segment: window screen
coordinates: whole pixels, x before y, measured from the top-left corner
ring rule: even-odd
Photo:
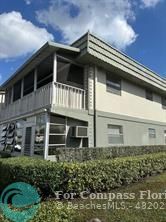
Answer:
[[[166,97],[162,97],[162,108],[165,109],[166,109]]]
[[[149,130],[149,138],[156,138],[156,130],[152,128],[147,129]]]
[[[107,91],[120,95],[121,95],[121,79],[114,74],[114,77],[112,74],[108,73],[106,75],[106,83]]]
[[[124,143],[123,134],[123,127],[118,125],[108,125],[108,143],[111,144],[122,144]]]
[[[51,56],[46,59],[38,66],[37,71],[37,88],[39,88],[53,81],[53,56]]]
[[[23,81],[19,80],[18,82],[14,84],[13,95],[13,101],[15,101],[21,98],[21,82]]]
[[[148,90],[146,90],[146,99],[151,100],[149,101],[153,101],[153,95],[152,91]]]
[[[30,72],[27,76],[24,77],[24,87],[23,94],[24,96],[34,91],[34,71]]]

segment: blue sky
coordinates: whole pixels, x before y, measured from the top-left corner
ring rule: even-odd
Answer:
[[[69,44],[89,30],[103,39],[112,45],[164,77],[166,77],[166,19],[165,15],[166,9],[166,0],[46,0],[0,0],[0,84],[4,81],[17,70],[18,67],[22,64],[38,49],[47,41],[54,41]]]

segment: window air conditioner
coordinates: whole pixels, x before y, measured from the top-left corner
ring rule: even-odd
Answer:
[[[72,137],[79,138],[87,138],[88,136],[88,127],[84,126],[76,126],[72,127]]]

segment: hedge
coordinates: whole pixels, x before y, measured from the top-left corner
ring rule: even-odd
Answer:
[[[95,159],[99,160],[106,159],[110,159],[120,157],[133,156],[147,154],[162,152],[166,152],[166,145],[152,145],[150,146],[127,146],[111,147],[107,147],[87,148],[80,148],[82,149],[76,148],[59,148],[55,149],[53,153],[50,153],[50,155],[53,155],[57,158],[55,158],[58,162],[65,161],[70,162],[77,161],[81,162],[89,160],[95,160]]]
[[[117,158],[112,160],[97,160],[89,161],[81,163],[66,163],[68,162],[61,163],[51,162],[37,159],[21,157],[17,158],[3,159],[0,160],[0,185],[2,189],[7,185],[13,182],[20,181],[29,183],[36,186],[41,193],[45,196],[53,196],[54,192],[58,191],[69,192],[74,192],[79,193],[83,191],[93,192],[108,191],[114,188],[119,187],[125,184],[129,184],[133,182],[139,181],[140,179],[153,174],[159,173],[166,169],[166,153],[160,153],[156,154],[149,154],[140,156],[132,157]]]
[[[44,221],[48,222],[73,222],[75,218],[75,213],[73,209],[69,209],[66,204],[63,204],[63,205],[60,210],[59,206],[58,208],[58,204],[56,201],[52,200],[53,201],[45,201],[41,202],[40,208],[35,216],[30,222],[40,222]],[[0,221],[3,222],[9,222],[9,220],[5,218],[6,217],[2,215],[0,211]]]

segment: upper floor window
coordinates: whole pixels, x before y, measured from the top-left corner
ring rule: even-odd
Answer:
[[[53,56],[50,56],[47,58],[38,66],[37,71],[37,88],[39,88],[53,81]]]
[[[119,125],[110,125],[109,123],[108,128],[108,143],[111,144],[122,144],[124,143],[123,134],[123,127]]]
[[[106,83],[107,91],[120,95],[121,95],[121,79],[119,77],[115,76],[111,75],[113,74],[107,73],[106,76]]]
[[[13,91],[13,101],[15,101],[21,98],[21,86],[22,80],[20,80],[14,84]]]
[[[71,64],[69,70],[68,76],[67,77],[67,81],[75,83],[79,85],[83,85],[84,79],[84,69],[81,67],[74,64]]]
[[[166,97],[162,97],[161,101],[162,103],[162,108],[165,109],[166,109]]]
[[[156,138],[156,130],[152,128],[147,129],[149,130],[149,138]]]
[[[6,90],[5,103],[7,105],[11,103],[12,101],[12,88],[11,87]]]
[[[148,90],[146,90],[146,99],[151,100],[149,101],[153,101],[153,95],[152,91]]]
[[[58,57],[57,64],[57,81],[66,84],[71,85],[76,87],[83,88],[84,82],[84,68],[81,66],[74,64],[70,63],[70,62],[65,60],[64,58]]]

